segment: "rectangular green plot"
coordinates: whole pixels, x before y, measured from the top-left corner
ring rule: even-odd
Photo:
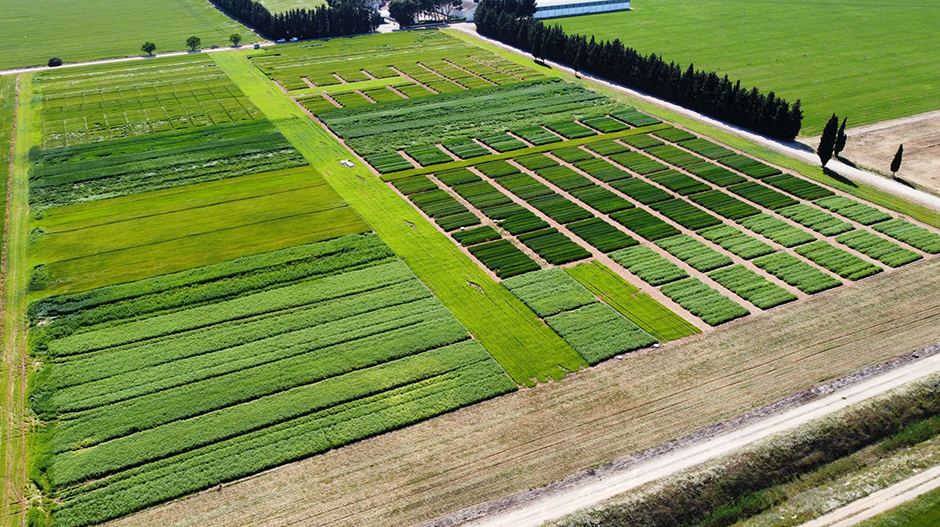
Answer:
[[[510,174],[519,173],[519,169],[505,161],[494,161],[481,164],[475,167],[488,177],[496,178]]]
[[[554,156],[566,162],[571,163],[595,158],[595,156],[588,152],[578,147],[570,147],[554,150],[551,152]]]
[[[575,166],[581,170],[602,181],[607,182],[611,182],[619,179],[623,179],[632,177],[629,173],[618,167],[603,159],[598,158],[575,163]]]
[[[500,221],[517,215],[526,213],[531,214],[526,208],[516,203],[509,203],[511,204],[499,205],[485,208],[480,211],[487,217],[495,221]]]
[[[729,225],[722,224],[704,229],[696,233],[705,239],[717,244],[726,250],[742,258],[749,260],[761,256],[773,253],[774,249],[769,245],[758,240]]]
[[[609,183],[610,186],[639,202],[645,205],[668,200],[673,199],[673,195],[664,190],[638,178],[628,177],[629,178],[616,180]]]
[[[894,219],[874,225],[873,229],[905,243],[930,254],[936,254],[940,253],[940,234],[907,222],[901,219]]]
[[[453,187],[457,185],[482,181],[482,178],[465,168],[459,168],[436,173],[434,176],[446,185]]]
[[[695,206],[683,200],[677,199],[661,202],[650,205],[651,207],[677,223],[691,230],[697,230],[714,225],[720,224],[721,220],[707,213]]]
[[[558,162],[541,153],[536,153],[523,156],[513,159],[518,163],[527,169],[531,170],[535,170],[548,167],[558,166]]]
[[[790,174],[780,174],[780,175],[769,177],[762,180],[766,183],[804,200],[814,200],[828,196],[833,196],[833,192],[821,186]]]
[[[618,138],[621,142],[641,150],[657,146],[664,145],[663,141],[651,135],[645,134],[639,134]]]
[[[396,89],[410,99],[426,97],[434,94],[432,92],[420,85],[416,84],[407,84],[409,85],[396,86]]]
[[[684,196],[710,190],[711,187],[689,176],[672,169],[647,176],[649,179],[659,184],[680,195]]]
[[[684,167],[687,171],[715,185],[723,187],[747,181],[744,177],[737,174],[725,168],[710,163],[704,162],[703,163],[695,164]]]
[[[414,159],[422,166],[427,166],[450,162],[454,160],[452,158],[435,145],[425,145],[406,148],[405,153],[409,156]]]
[[[570,194],[592,208],[604,214],[607,214],[635,207],[632,203],[604,188],[598,185],[597,185],[570,190]]]
[[[759,179],[781,173],[780,170],[743,155],[736,154],[734,155],[720,158],[718,161],[727,166],[754,178]]]
[[[527,147],[523,142],[507,134],[503,134],[499,135],[489,136],[477,138],[482,142],[488,146],[501,153],[524,148]]]
[[[562,312],[576,309],[597,302],[596,298],[586,289],[559,268],[551,268],[505,280],[502,284],[542,319]]]
[[[498,226],[513,235],[517,235],[547,228],[549,224],[541,219],[530,211],[524,209],[503,219]]]
[[[529,127],[512,130],[512,133],[522,138],[535,146],[539,146],[562,141],[562,138],[546,129],[541,127]]]
[[[737,265],[713,271],[707,275],[724,287],[761,309],[767,309],[796,300],[796,296],[785,289],[773,283],[742,265]]]
[[[615,356],[649,346],[655,343],[656,339],[641,329],[631,321],[606,304],[595,302],[576,310],[562,312],[545,320],[555,331],[592,365]]]
[[[554,194],[554,191],[531,176],[521,173],[517,173],[502,177],[497,180],[499,184],[520,198],[527,201],[540,196],[544,196]]]
[[[632,171],[641,175],[645,175],[657,172],[666,169],[666,166],[638,152],[630,152],[628,153],[615,154],[609,157],[611,160]]]
[[[690,196],[690,200],[729,219],[736,220],[761,213],[758,209],[731,196],[719,190],[712,190]]]
[[[906,249],[895,243],[867,231],[859,229],[836,236],[836,241],[877,260],[891,267],[898,267],[923,258],[919,253]]]
[[[597,130],[601,133],[612,133],[628,129],[629,127],[622,122],[614,119],[606,115],[602,115],[598,116],[590,117],[579,120],[581,123]]]
[[[635,127],[642,127],[660,123],[661,121],[655,118],[632,108],[609,113],[611,116]]]
[[[366,81],[370,79],[366,74],[359,70],[351,69],[344,69],[346,70],[335,71],[334,74],[339,76],[348,83]]]
[[[319,112],[327,110],[335,110],[337,107],[324,96],[319,95],[300,99],[298,99],[298,102],[311,113],[316,114]]]
[[[683,130],[676,128],[669,128],[655,132],[654,135],[671,142],[679,142],[692,140],[696,138],[695,135]]]
[[[363,159],[372,166],[377,171],[381,174],[385,174],[393,172],[415,168],[413,164],[406,159],[398,152],[389,152],[391,153],[377,154],[366,156]]]
[[[716,159],[729,156],[734,155],[733,151],[720,145],[714,143],[703,138],[697,138],[689,140],[683,141],[681,146],[698,154],[711,159]]]
[[[551,195],[538,197],[528,201],[531,205],[554,220],[563,224],[585,219],[589,218],[593,215],[584,209],[556,193]]]
[[[614,213],[609,217],[647,240],[652,241],[679,234],[679,230],[644,210],[636,208]]]
[[[738,221],[738,223],[746,228],[771,240],[787,248],[810,242],[816,239],[813,235],[803,230],[793,226],[778,218],[763,213],[753,216],[749,216]]]
[[[590,253],[579,245],[573,242],[556,229],[552,228],[519,235],[517,238],[549,263],[555,265],[560,265],[590,257]]]
[[[433,218],[468,212],[468,210],[449,194],[439,189],[410,195],[409,198],[415,205],[429,216]]]
[[[500,234],[489,226],[482,226],[469,229],[462,229],[451,233],[452,238],[463,246],[469,246],[484,242],[496,240],[500,239]]]
[[[537,170],[538,175],[564,191],[568,191],[595,185],[592,181],[567,166],[555,166]]]
[[[385,87],[377,88],[362,91],[363,94],[377,103],[400,101],[404,99],[402,97],[393,91]]]
[[[854,229],[852,225],[839,219],[832,215],[806,204],[798,204],[776,210],[779,214],[811,229],[825,236],[831,236],[850,231]]]
[[[653,286],[657,286],[685,278],[689,275],[678,266],[648,247],[638,245],[615,251],[609,255],[612,259],[638,277]]]
[[[644,293],[599,262],[591,262],[564,269],[585,287],[604,302],[628,318],[649,334],[661,341],[675,340],[701,332],[696,327]]]
[[[488,181],[480,181],[453,186],[454,191],[475,207],[479,209],[512,203],[512,200],[494,187]]]
[[[747,182],[736,185],[728,186],[728,190],[763,207],[774,210],[796,204],[798,202],[791,198],[757,182]]]
[[[816,204],[863,225],[871,225],[891,219],[892,216],[873,207],[845,197],[832,195],[830,191],[828,197],[824,197],[815,201]]]
[[[602,140],[584,145],[587,149],[598,154],[598,155],[605,156],[629,151],[629,148],[613,140]]]
[[[477,216],[471,212],[467,212],[463,213],[453,214],[435,218],[435,222],[445,231],[449,232],[461,228],[469,227],[481,224],[481,222]]]
[[[839,286],[841,282],[791,254],[780,252],[754,259],[754,264],[788,284],[795,287],[807,294],[813,294]]]
[[[821,240],[809,244],[803,245],[795,249],[797,253],[830,270],[845,279],[856,280],[881,272],[883,269],[841,249],[835,247],[826,241]]]
[[[490,153],[487,149],[468,138],[460,138],[452,140],[446,141],[441,145],[461,159],[467,159],[487,155]]]
[[[574,121],[559,121],[545,124],[545,127],[563,136],[568,139],[574,139],[596,135],[596,132]]]
[[[340,93],[332,94],[331,97],[337,102],[342,105],[343,108],[358,108],[371,105],[372,103],[360,94],[356,92],[349,92],[345,93]]]
[[[539,265],[506,240],[498,240],[468,247],[469,251],[500,278],[507,278],[539,269]]]
[[[567,226],[572,232],[585,241],[602,252],[607,253],[627,247],[633,246],[639,244],[636,240],[621,231],[600,218],[593,218],[583,221],[572,223]]]
[[[658,240],[656,244],[700,272],[706,272],[732,264],[731,258],[712,249],[689,235],[682,234]]]
[[[675,166],[681,167],[698,163],[702,161],[702,159],[690,153],[670,145],[662,145],[645,149],[645,152]]]
[[[700,318],[708,324],[714,326],[748,315],[749,311],[732,300],[693,277],[684,279],[661,286],[661,291],[674,301],[687,310]]]

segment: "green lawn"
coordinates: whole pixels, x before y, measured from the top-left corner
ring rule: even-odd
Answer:
[[[144,2],[132,2],[125,0],[14,0],[5,2],[0,14],[0,69],[44,65],[51,56],[59,56],[65,63],[141,54],[140,48],[145,40],[157,44],[157,53],[184,50],[188,36],[200,36],[204,47],[228,45],[228,35],[239,32],[247,42],[256,38],[251,31],[224,15],[205,0],[156,0]]]
[[[311,9],[327,3],[323,0],[260,0],[260,3],[273,13],[285,12],[294,9]]]
[[[848,117],[851,126],[940,109],[940,73],[935,54],[940,45],[940,4],[931,0],[888,0],[881,2],[859,2],[848,0],[795,0],[789,3],[764,0],[635,0],[630,11],[557,20],[567,32],[592,34],[600,39],[619,38],[642,53],[658,53],[666,59],[728,74],[733,79],[740,78],[746,86],[756,85],[766,92],[771,90],[793,102],[802,98],[805,115],[802,135],[818,135],[831,112]]]
[[[587,365],[583,359],[506,289],[493,281],[452,242],[421,217],[413,207],[361,166],[350,169],[340,165],[339,160],[350,157],[348,151],[312,120],[274,85],[240,53],[213,54],[213,57],[250,99],[311,162],[348,203],[356,209],[392,249],[479,340],[516,382],[532,385],[536,379],[560,378]]]

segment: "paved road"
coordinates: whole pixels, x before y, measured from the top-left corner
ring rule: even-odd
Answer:
[[[637,464],[621,472],[587,482],[475,521],[468,524],[479,527],[536,527],[650,482],[698,465],[752,444],[758,441],[826,416],[907,383],[940,372],[940,355],[935,355],[912,363],[843,389],[804,405],[769,417],[732,432],[711,439]]]
[[[912,500],[921,495],[940,487],[940,465],[926,470],[906,480],[851,503],[815,520],[805,523],[800,527],[850,527],[890,510]]]

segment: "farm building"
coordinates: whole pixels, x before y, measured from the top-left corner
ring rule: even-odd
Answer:
[[[630,10],[630,0],[537,0],[537,8],[534,18],[539,19],[562,17],[617,11]]]

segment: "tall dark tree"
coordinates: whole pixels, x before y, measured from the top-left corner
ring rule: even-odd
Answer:
[[[901,166],[903,153],[903,144],[901,144],[898,149],[891,163],[890,169],[891,169],[893,175],[896,176],[896,174],[899,170]]]
[[[389,16],[402,27],[407,27],[415,24],[415,17],[418,11],[418,3],[414,0],[393,0],[388,4]]]
[[[151,42],[146,42],[141,46],[141,51],[145,52],[150,56],[152,56],[156,48],[156,44],[155,44]]]
[[[833,114],[825,127],[821,137],[817,153],[824,168],[832,157],[837,135],[839,123],[837,116]]]
[[[846,145],[847,137],[845,130],[847,122],[847,117],[843,119],[843,120],[838,132],[834,148],[834,154],[837,158],[844,149]]]

